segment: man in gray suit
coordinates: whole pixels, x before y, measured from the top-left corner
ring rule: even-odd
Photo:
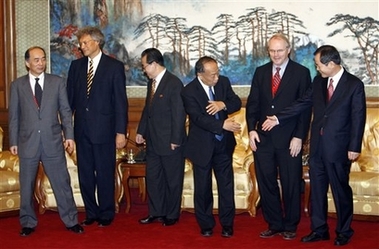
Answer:
[[[46,65],[46,54],[43,48],[37,47],[31,47],[25,53],[25,64],[28,69],[29,73],[13,81],[10,88],[9,121],[10,150],[13,155],[18,155],[20,164],[20,194],[21,198],[20,211],[21,236],[27,236],[34,232],[37,225],[37,219],[33,205],[33,195],[36,175],[40,161],[42,161],[45,172],[51,184],[58,206],[60,217],[68,230],[77,233],[83,233],[83,228],[78,224],[76,207],[73,197],[65,156],[65,149],[71,154],[74,146],[71,110],[68,101],[65,82],[61,77],[45,73]]]

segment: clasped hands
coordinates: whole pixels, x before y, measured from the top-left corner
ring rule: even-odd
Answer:
[[[277,125],[279,124],[277,117],[274,115],[273,116],[269,116],[265,117],[267,118],[262,125],[262,130],[265,131],[269,131]]]
[[[208,101],[209,104],[206,107],[207,114],[214,115],[218,112],[226,108],[226,105],[221,101]],[[232,117],[225,120],[224,121],[223,125],[223,129],[228,131],[235,132],[239,132],[241,129],[241,125],[237,122],[235,121],[234,117]]]
[[[293,137],[290,142],[289,150],[292,157],[296,157],[300,152],[302,147],[302,139],[294,137]],[[267,116],[267,118],[262,125],[262,130],[265,131],[269,131],[274,127],[279,124],[278,120],[276,116]],[[250,146],[253,151],[257,151],[257,145],[260,141],[259,136],[257,132],[253,130],[249,132],[249,138]]]

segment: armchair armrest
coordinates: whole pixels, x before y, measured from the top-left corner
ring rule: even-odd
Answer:
[[[253,155],[250,155],[251,158],[247,158],[245,162],[246,162],[246,165],[249,165],[249,171],[252,184],[252,190],[249,199],[250,207],[248,208],[251,216],[254,217],[256,216],[257,209],[259,204],[260,198],[258,186],[257,179],[255,171],[255,164],[253,159]]]
[[[19,160],[17,155],[13,155],[9,152],[11,151],[3,151],[1,152],[0,153],[0,170],[19,172]]]

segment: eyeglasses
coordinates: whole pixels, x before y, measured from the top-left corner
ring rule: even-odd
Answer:
[[[89,40],[81,42],[78,43],[78,46],[81,47],[84,45],[85,46],[89,44],[91,42],[95,40],[90,39],[92,40]]]
[[[267,51],[271,54],[275,54],[276,53],[280,54],[284,53],[287,49],[280,49],[278,50],[269,50]]]
[[[146,70],[147,67],[153,63],[151,63],[149,64],[143,65],[142,63],[142,70]]]

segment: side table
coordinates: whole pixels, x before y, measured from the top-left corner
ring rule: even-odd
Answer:
[[[310,191],[310,187],[309,170],[309,166],[307,165],[303,165],[303,174],[302,178],[303,178],[305,184],[304,189],[304,210],[306,217],[309,217],[309,207]]]
[[[118,167],[119,171],[121,174],[121,180],[124,190],[124,195],[126,203],[126,206],[125,213],[129,213],[131,205],[131,198],[129,184],[129,179],[132,178],[136,178],[138,179],[139,189],[139,193],[142,201],[146,201],[146,187],[145,183],[146,169],[146,163],[144,162],[139,162],[131,164],[126,161],[128,160],[120,160],[118,163]]]

